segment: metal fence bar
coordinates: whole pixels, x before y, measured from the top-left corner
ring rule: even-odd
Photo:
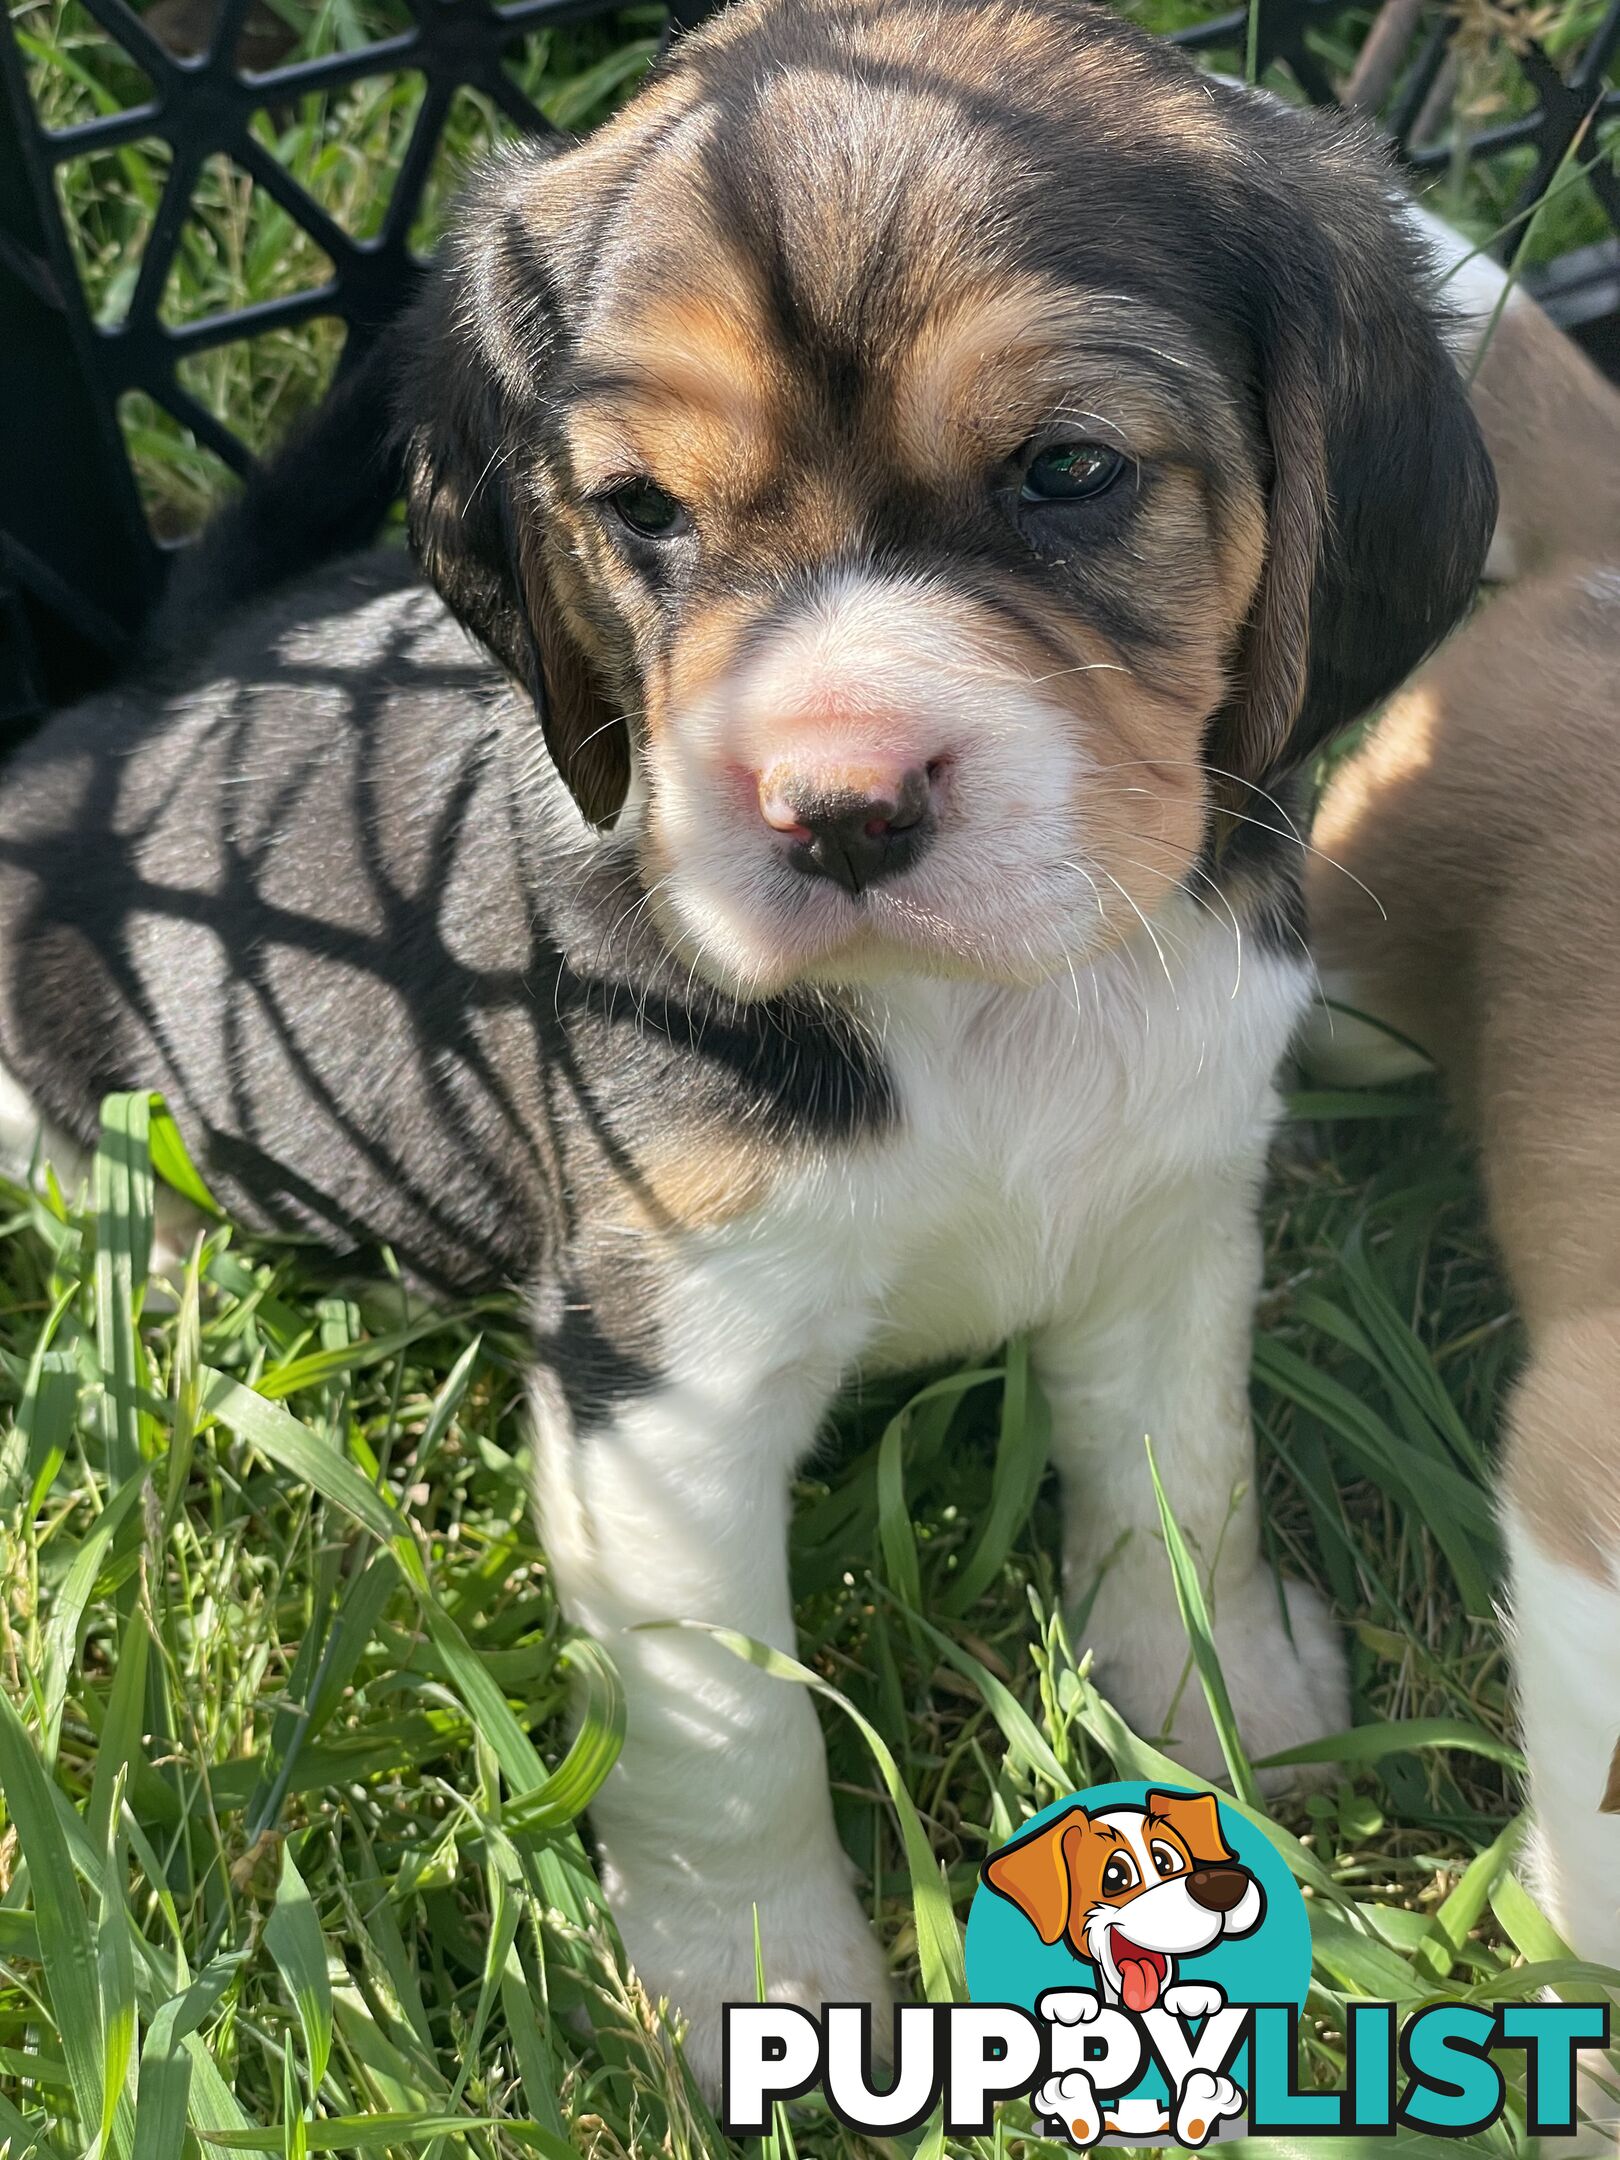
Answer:
[[[170,52],[123,0],[82,0],[91,17],[151,80],[152,96],[135,107],[48,131],[33,108],[15,19],[0,20],[0,728],[90,684],[113,663],[160,590],[164,554],[146,528],[118,420],[120,399],[141,390],[238,471],[252,464],[248,451],[180,382],[177,363],[242,338],[334,316],[346,326],[343,364],[349,366],[408,297],[419,269],[407,246],[454,94],[476,87],[523,128],[547,125],[501,64],[507,52],[535,31],[599,20],[614,12],[609,0],[409,0],[410,27],[364,47],[242,75],[234,59],[250,0],[221,0],[208,53],[189,59]],[[1579,141],[1598,151],[1606,128],[1620,132],[1620,0],[1614,0],[1563,70],[1530,41],[1514,56],[1534,107],[1454,140],[1417,140],[1453,64],[1457,18],[1443,0],[1428,0],[1384,115],[1397,147],[1417,173],[1529,153],[1514,210],[1527,211]],[[254,114],[405,70],[422,75],[427,89],[375,239],[348,235],[249,132]],[[204,164],[222,154],[272,197],[333,264],[321,287],[175,326],[161,320],[162,298]],[[54,179],[64,162],[155,140],[168,145],[172,161],[124,323],[97,329],[78,278]],[[1612,231],[1525,280],[1612,370],[1620,374],[1620,182],[1600,163],[1585,178]],[[1350,0],[1256,0],[1255,38],[1261,71],[1280,65],[1315,102],[1336,95],[1323,44],[1354,15]],[[1190,51],[1242,56],[1251,31],[1248,8],[1234,7],[1177,35]],[[716,0],[675,0],[670,20],[686,28],[710,12]],[[1528,219],[1521,215],[1499,248],[1506,261],[1523,245]]]

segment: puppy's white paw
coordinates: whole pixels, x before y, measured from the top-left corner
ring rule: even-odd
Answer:
[[[1164,2007],[1177,2017],[1183,2019],[1199,2019],[1213,2014],[1225,2004],[1224,1992],[1214,1984],[1185,1982],[1176,1984],[1165,1991],[1162,1999]]]
[[[1096,2143],[1103,2130],[1101,2111],[1090,2079],[1084,2071],[1074,2070],[1057,2077],[1049,2077],[1032,2095],[1031,2105],[1037,2117],[1058,2125],[1074,2146],[1084,2149]]]
[[[1241,1737],[1252,1760],[1346,1729],[1350,1722],[1347,1668],[1339,1631],[1324,1600],[1308,1585],[1290,1580],[1284,1587],[1289,1624],[1285,1626],[1273,1577],[1259,1567],[1245,1583],[1221,1587],[1213,1619],[1216,1647]],[[1189,1673],[1171,1712],[1171,1698],[1188,1663],[1188,1644],[1173,1602],[1146,1604],[1127,1569],[1116,1568],[1104,1579],[1082,1638],[1095,1647],[1097,1685],[1144,1738],[1161,1737],[1166,1749],[1202,1777],[1225,1780],[1225,1763],[1197,1671]],[[1328,1774],[1325,1770],[1286,1768],[1260,1774],[1264,1789],[1279,1792]]]
[[[603,1868],[604,1887],[637,1976],[651,2000],[665,1999],[685,2023],[684,2053],[702,2092],[712,2103],[721,2085],[724,2005],[757,2001],[753,1912],[757,1903],[766,1998],[819,2013],[825,2004],[867,2002],[873,2006],[873,2043],[880,2061],[887,2059],[892,2042],[892,1987],[880,1948],[851,1887],[846,1865],[794,1873],[794,1861],[784,1854],[776,1866],[776,1880],[745,1886],[677,1874],[666,1866],[638,1869],[631,1877],[611,1865]]]
[[[1202,2069],[1195,2069],[1189,2074],[1177,2100],[1176,2121],[1176,2139],[1184,2146],[1195,2149],[1205,2144],[1221,2122],[1242,2113],[1245,2105],[1244,2096],[1231,2078]]]
[[[1048,2021],[1067,2026],[1091,2022],[1097,2018],[1101,2005],[1097,1995],[1081,1990],[1050,1989],[1043,1992],[1036,2004],[1037,2014]]]

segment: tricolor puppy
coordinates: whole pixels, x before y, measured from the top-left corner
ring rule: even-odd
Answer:
[[[1616,687],[1620,680],[1620,545],[1608,562],[1567,562],[1495,599],[1386,713],[1368,747],[1339,774],[1317,817],[1317,842],[1358,881],[1313,869],[1311,902],[1326,983],[1352,1007],[1380,1018],[1437,1059],[1480,1144],[1492,1222],[1530,1338],[1530,1359],[1508,1406],[1503,1484],[1516,1676],[1548,1910],[1581,1954],[1620,1968],[1620,1445],[1620,901],[1616,864],[1620,787]],[[1313,1029],[1313,1063],[1340,1079],[1377,1079],[1420,1063],[1399,1043],[1343,1026]],[[1620,397],[1608,456],[1620,463]]]
[[[1224,1938],[1248,1935],[1261,1923],[1265,1908],[1263,1890],[1224,1842],[1215,1796],[1150,1792],[1143,1807],[1124,1805],[1092,1814],[1078,1806],[996,1854],[982,1869],[985,1884],[1023,1911],[1046,1945],[1062,1942],[1094,1967],[1103,2000],[1140,2015],[1160,2004],[1177,2016],[1202,2017],[1221,2005],[1224,1992],[1208,1982],[1177,1982],[1176,1960],[1206,1953]],[[1081,2002],[1098,1998],[1066,1997],[1078,2016]]]
[[[1493,525],[1492,473],[1432,312],[1427,259],[1360,136],[1217,83],[1103,11],[1062,0],[748,0],[689,40],[618,119],[565,155],[510,151],[471,190],[423,306],[399,336],[415,547],[441,598],[387,557],[322,575],[234,624],[205,659],[57,720],[10,771],[0,806],[0,1037],[17,1084],[60,1133],[87,1141],[104,1089],[161,1087],[220,1193],[243,1218],[391,1248],[432,1284],[516,1279],[530,1297],[539,1511],[564,1610],[610,1645],[629,1699],[626,1748],[593,1813],[604,1881],[645,1984],[686,2012],[698,2065],[713,2075],[721,2004],[754,1995],[754,1908],[772,1994],[809,2003],[883,1997],[886,1976],[836,1839],[812,1700],[669,1620],[718,1624],[789,1646],[788,1491],[837,1387],[856,1370],[979,1353],[1030,1330],[1066,1499],[1065,1565],[1104,1684],[1134,1721],[1208,1768],[1219,1758],[1186,1658],[1142,1442],[1151,1433],[1172,1505],[1206,1568],[1228,1686],[1256,1755],[1345,1723],[1341,1651],[1321,1602],[1262,1563],[1246,1388],[1274,1067],[1308,995],[1290,802],[1314,747],[1391,691],[1469,604]]]

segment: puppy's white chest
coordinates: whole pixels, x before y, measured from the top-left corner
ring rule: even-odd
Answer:
[[[888,990],[873,1022],[899,1101],[894,1130],[789,1179],[759,1213],[690,1249],[694,1272],[679,1302],[685,1349],[696,1371],[718,1353],[776,1369],[907,1365],[990,1350],[1009,1335],[1081,1311],[1136,1211],[1199,1172],[1261,1161],[1273,1113],[1272,1075],[1305,996],[1299,965],[1263,955],[1246,958],[1239,981],[1229,941],[1188,937],[1173,979],[1151,974],[1127,951],[1080,975],[1025,992],[919,979]]]
[[[910,1362],[991,1345],[1048,1314],[1083,1252],[1099,1195],[1093,1158],[1102,1127],[1118,1130],[1118,1107],[1097,1056],[1078,1038],[1074,1013],[1043,993],[1008,993],[984,998],[963,1014],[964,999],[927,984],[939,1002],[891,1027],[890,1046],[901,1107],[901,1129],[869,1165],[855,1165],[853,1179],[869,1179],[873,1233],[887,1276],[869,1355],[880,1361]]]
[[[1157,1194],[1203,1173],[1262,1158],[1274,1111],[1273,1076],[1303,1001],[1304,977],[1298,962],[1252,953],[1238,970],[1230,939],[1192,932],[1180,946],[1181,966],[1149,973],[1128,950],[1036,991],[964,993],[957,985],[917,984],[911,1004],[890,1007],[887,1038],[902,1105],[902,1132],[870,1170],[874,1237],[889,1274],[872,1353],[902,1361],[981,1348],[1084,1305],[1121,1227]]]

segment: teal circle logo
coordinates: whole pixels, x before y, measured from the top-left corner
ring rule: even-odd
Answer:
[[[1237,2132],[1246,2110],[1248,2048],[1237,2041],[1250,2005],[1304,2005],[1311,1968],[1310,1929],[1303,1899],[1281,1855],[1265,1833],[1214,1794],[1143,1781],[1121,1781],[1080,1791],[1047,1807],[984,1863],[966,1929],[966,1975],[973,2001],[1011,2004],[1032,2012],[1047,2031],[1050,2068],[1031,2096],[1035,2111],[1078,2148],[1106,2138],[1196,2146]]]

